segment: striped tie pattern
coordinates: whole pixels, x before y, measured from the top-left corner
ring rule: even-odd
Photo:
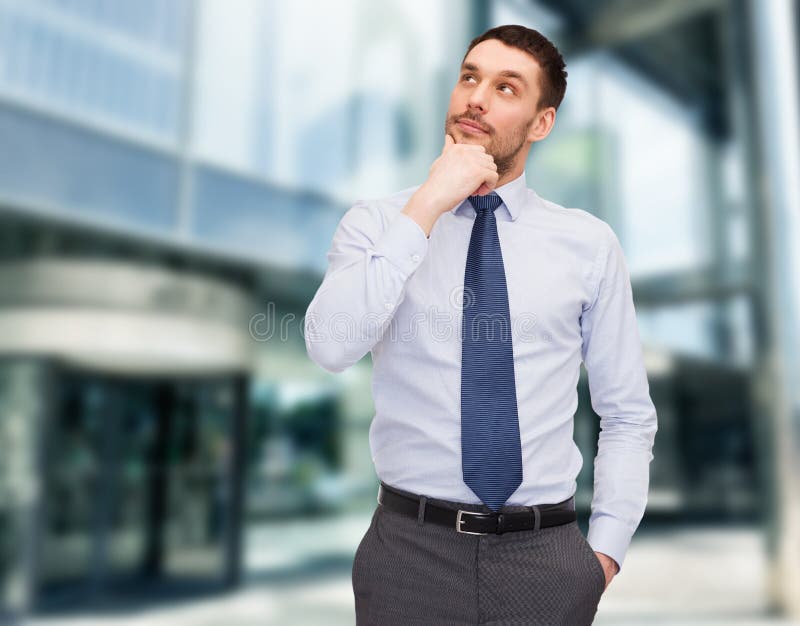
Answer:
[[[515,385],[511,327],[507,288],[495,213],[502,200],[494,191],[483,196],[474,195],[467,197],[477,212],[469,244],[465,273],[462,326],[461,414],[462,471],[465,483],[493,511],[497,513],[522,482],[521,447]]]

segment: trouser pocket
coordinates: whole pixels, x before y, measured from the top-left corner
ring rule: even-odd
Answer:
[[[592,578],[595,584],[598,596],[602,594],[605,589],[606,580],[603,566],[591,545],[581,531],[579,527],[575,523],[575,529],[580,538],[580,542],[586,557],[590,564],[590,568],[593,574]]]
[[[373,513],[369,526],[358,545],[354,556],[351,574],[351,578],[354,592],[358,594],[364,590],[364,585],[367,580],[367,575],[365,571],[365,557],[374,533],[377,509]]]

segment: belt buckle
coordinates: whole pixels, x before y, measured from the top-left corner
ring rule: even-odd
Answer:
[[[467,511],[463,510],[458,510],[456,525],[456,530],[461,533],[467,534],[480,535],[486,535],[491,533],[486,532],[482,532],[466,531],[461,529],[462,520],[463,514],[479,516],[488,517],[492,517],[492,515],[484,513]]]

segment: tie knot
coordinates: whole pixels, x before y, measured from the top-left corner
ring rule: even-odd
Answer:
[[[489,210],[494,211],[502,202],[502,200],[496,192],[493,191],[488,194],[482,196],[480,195],[472,195],[468,197],[468,199],[478,214],[481,210]]]

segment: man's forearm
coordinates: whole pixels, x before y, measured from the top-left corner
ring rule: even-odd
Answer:
[[[321,285],[308,307],[305,318],[305,344],[310,358],[327,371],[341,372],[362,358],[383,335],[404,295],[405,283],[421,262],[427,251],[427,240],[418,224],[406,215],[396,215],[386,228],[381,230],[381,222],[367,203],[357,203],[341,220],[329,253],[330,265]]]
[[[417,223],[423,230],[428,238],[435,223],[441,215],[443,211],[442,202],[430,188],[424,184],[415,191],[401,212],[407,215]]]

